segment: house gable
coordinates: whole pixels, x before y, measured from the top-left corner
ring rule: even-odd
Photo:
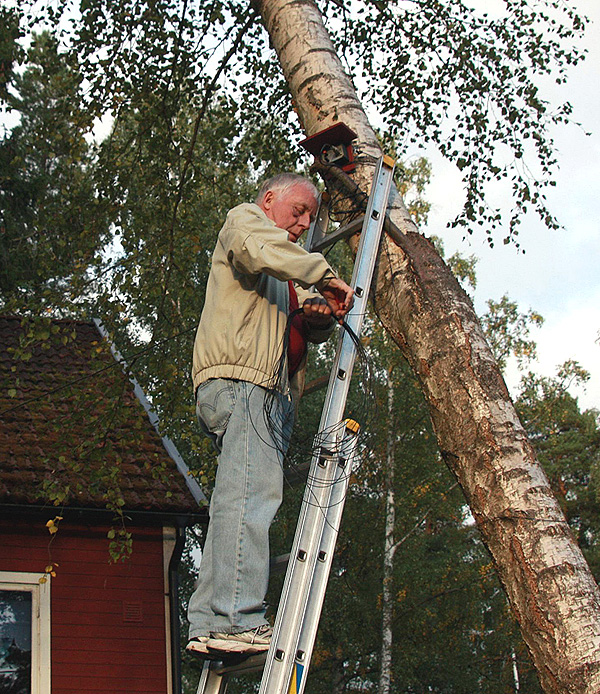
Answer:
[[[0,316],[0,574],[7,579],[0,589],[0,601],[34,591],[31,576],[38,576],[50,606],[41,625],[50,639],[30,651],[30,671],[41,683],[33,694],[88,694],[164,693],[178,692],[177,594],[173,576],[183,544],[183,526],[207,522],[207,508],[202,494],[173,445],[158,433],[157,421],[136,382],[125,374],[126,366],[109,344],[96,324],[79,321],[48,321],[40,339],[33,342],[27,336],[26,320]],[[108,536],[125,529],[133,538],[133,553],[125,560],[110,561]],[[41,654],[51,652],[51,666],[42,665]],[[8,660],[0,649],[0,662]]]

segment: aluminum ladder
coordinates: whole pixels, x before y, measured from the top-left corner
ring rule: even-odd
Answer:
[[[302,694],[313,649],[354,458],[357,452],[359,425],[343,418],[357,349],[347,331],[342,329],[329,382],[319,428],[318,445],[312,459],[296,532],[276,617],[271,645],[267,654],[234,660],[205,661],[197,694],[225,694],[229,677],[264,668],[259,694]],[[387,157],[381,157],[377,164],[365,215],[351,283],[355,293],[354,307],[344,320],[356,336],[360,336],[393,180],[394,161]],[[328,221],[328,204],[322,200],[315,220],[309,232],[306,244],[308,251],[319,251],[345,237],[358,232],[359,226],[354,222],[330,234],[326,233]]]

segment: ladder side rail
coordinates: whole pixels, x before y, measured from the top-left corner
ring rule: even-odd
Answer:
[[[286,605],[291,588],[290,569],[297,564],[298,551],[305,551],[313,544],[312,540],[320,533],[324,521],[322,509],[327,509],[329,487],[333,480],[332,473],[324,469],[322,452],[333,448],[334,427],[341,422],[349,388],[351,372],[355,357],[355,344],[347,333],[343,332],[338,343],[338,348],[330,379],[319,430],[325,434],[319,450],[313,458],[291,557],[292,561],[289,567],[280,602],[280,608]],[[364,229],[357,255],[357,261],[354,268],[352,283],[358,289],[354,309],[345,319],[355,332],[359,335],[364,317],[368,293],[364,288],[369,286],[375,263],[391,181],[392,169],[384,168],[381,160],[376,171],[373,189],[364,221]],[[302,575],[310,573],[312,561],[308,562],[304,559],[294,571]],[[277,641],[279,631],[277,622],[273,640]],[[271,657],[267,662],[267,670],[270,666]],[[385,185],[378,184],[383,177]],[[389,175],[382,177],[382,171]],[[283,649],[287,656],[289,649]],[[293,579],[297,584],[301,579]],[[384,207],[382,215],[379,209]]]
[[[351,283],[356,292],[354,306],[345,321],[349,328],[359,337],[366,312],[369,291],[377,258],[393,177],[394,166],[383,156],[378,162],[374,176],[372,188],[363,224],[363,228],[358,249]],[[342,420],[356,352],[354,343],[345,330],[340,339],[327,391],[322,418],[318,430],[325,433]]]
[[[326,520],[326,510],[330,505],[330,498],[334,480],[333,475],[337,466],[337,457],[333,454],[325,458],[319,455],[314,457],[312,467],[315,472],[306,488],[299,520],[275,623],[271,647],[268,654],[260,692],[287,692],[286,683],[291,675],[296,651],[295,646],[303,617],[323,531]]]
[[[306,613],[300,630],[295,659],[295,694],[302,694],[305,688],[306,678],[311,660],[326,590],[331,570],[336,542],[338,536],[350,478],[357,450],[358,435],[347,433],[344,443],[337,469],[325,526],[319,549],[318,558],[308,599]]]
[[[293,673],[298,649],[297,644],[299,635],[306,612],[323,536],[330,521],[329,515],[333,505],[339,505],[338,499],[332,500],[332,494],[336,488],[335,479],[339,466],[341,433],[338,426],[336,431],[332,431],[313,458],[294,540],[275,624],[271,648],[268,654],[260,694],[287,692],[287,685]],[[332,413],[332,408],[325,408],[322,424],[327,423]],[[340,415],[334,406],[332,424],[339,424]],[[348,380],[344,379],[340,384],[346,391]],[[349,352],[354,349],[354,343],[350,340]],[[345,401],[345,396],[339,400],[343,408]]]
[[[299,520],[277,613],[271,645],[265,666],[265,674],[275,672],[285,679],[285,674],[293,665],[295,635],[298,631],[304,610],[310,584],[310,577],[313,573],[321,537],[326,517],[325,510],[330,504],[329,500],[333,483],[332,474],[335,470],[335,462],[333,458],[324,461],[324,465],[318,464],[322,457],[318,454],[313,460]],[[267,691],[281,691],[270,686]],[[263,684],[270,678],[263,676]]]
[[[225,694],[228,686],[228,680],[227,676],[216,673],[213,669],[213,663],[205,659],[197,691],[197,694]]]
[[[363,228],[357,253],[351,284],[356,291],[354,309],[346,316],[345,323],[359,337],[366,311],[370,286],[377,258],[393,177],[394,166],[388,162],[386,157],[382,157],[378,162],[375,172],[372,189],[363,223]],[[326,432],[342,419],[355,357],[355,344],[345,330],[338,343],[338,349],[329,382],[323,413],[318,431]]]
[[[339,343],[335,366],[332,372],[320,427],[320,431],[328,432],[320,452],[314,456],[291,555],[292,561],[288,568],[276,621],[272,644],[267,659],[260,694],[277,694],[285,692],[291,678],[293,665],[292,657],[296,650],[298,634],[306,609],[311,577],[314,572],[318,548],[326,521],[325,515],[331,492],[333,465],[320,465],[328,446],[333,444],[329,430],[341,421],[349,387],[349,381],[357,349],[347,333],[343,333]],[[356,294],[355,306],[347,317],[347,322],[356,334],[360,334],[383,226],[394,168],[382,159],[378,163],[364,224],[352,281]]]
[[[355,345],[347,333],[343,332],[340,338],[319,427],[319,432],[326,432],[312,460],[295,536],[276,618],[271,648],[267,657],[263,684],[273,677],[269,691],[282,692],[285,684],[277,678],[284,678],[291,672],[295,650],[294,644],[304,613],[312,576],[317,558],[319,545],[326,519],[326,510],[330,505],[329,499],[333,483],[336,464],[332,455],[336,446],[335,428],[342,418],[350,380],[349,376],[355,357]],[[358,305],[358,320],[361,324],[363,313]]]

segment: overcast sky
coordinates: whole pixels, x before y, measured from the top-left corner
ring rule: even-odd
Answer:
[[[567,100],[574,106],[573,118],[593,134],[588,137],[577,126],[557,129],[555,139],[559,152],[560,169],[556,187],[548,193],[550,207],[565,229],[552,233],[532,216],[523,222],[519,236],[524,255],[511,246],[503,246],[500,239],[491,250],[482,235],[462,242],[462,232],[443,228],[460,208],[463,197],[460,181],[453,166],[433,158],[433,180],[426,194],[434,207],[425,234],[436,234],[443,237],[447,256],[458,250],[465,255],[478,255],[477,273],[478,283],[474,298],[478,312],[485,310],[485,301],[490,298],[498,301],[505,292],[525,311],[531,308],[543,315],[546,324],[531,333],[538,344],[538,359],[532,369],[547,376],[555,375],[557,365],[569,359],[576,360],[593,375],[585,390],[572,388],[572,394],[577,395],[582,409],[594,407],[600,409],[600,250],[600,225],[598,211],[600,195],[600,3],[577,0],[573,5],[582,8],[592,21],[583,44],[589,52],[586,60],[571,71],[571,77],[567,84],[553,89],[554,104]],[[509,370],[506,381],[513,392],[518,381],[514,370]]]

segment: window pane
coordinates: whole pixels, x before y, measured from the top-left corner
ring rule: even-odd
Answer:
[[[31,591],[0,590],[0,693],[5,694],[31,694],[31,653],[32,615],[32,595]]]

